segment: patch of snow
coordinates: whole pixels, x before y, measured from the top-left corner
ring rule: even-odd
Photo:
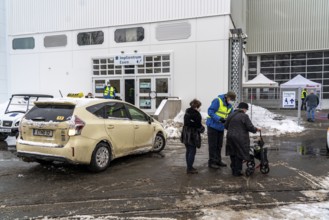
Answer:
[[[269,209],[253,209],[243,210],[237,211],[226,207],[222,207],[219,209],[202,209],[203,214],[197,219],[202,220],[215,220],[238,219],[256,220],[269,219],[274,220],[281,219],[290,220],[301,219],[324,220],[329,219],[329,202],[321,202],[317,203],[297,204],[281,206],[275,208]]]
[[[276,136],[291,133],[299,133],[304,131],[304,127],[298,125],[298,121],[291,119],[287,119],[283,116],[278,114],[273,113],[266,109],[259,106],[252,105],[247,112],[248,115],[255,127],[258,127],[262,129],[262,135],[267,136]],[[184,116],[185,112],[181,111],[172,119],[164,120],[162,124],[168,134],[168,138],[174,138],[172,139],[180,138],[184,120]],[[202,117],[204,126],[206,127],[205,122],[208,116],[207,112],[200,112]],[[258,136],[260,133],[254,134],[250,133],[250,136]],[[202,136],[206,138],[206,131]]]

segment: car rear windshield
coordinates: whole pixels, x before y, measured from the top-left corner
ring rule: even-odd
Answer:
[[[58,122],[70,120],[73,114],[73,113],[75,106],[73,105],[37,105],[32,108],[25,116],[26,120],[40,121],[44,121],[46,122],[51,121]]]

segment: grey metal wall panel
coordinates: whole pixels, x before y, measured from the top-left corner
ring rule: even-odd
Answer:
[[[329,49],[329,0],[248,0],[248,14],[247,31],[249,38],[248,37],[247,51],[249,54],[254,53],[266,53],[296,51],[319,50]]]
[[[242,28],[243,32],[246,32],[247,20],[247,0],[232,0],[231,3],[231,15],[235,28]]]
[[[26,34],[33,33],[80,29],[109,26],[122,25],[182,19],[226,14],[230,14],[230,0],[10,0],[10,35]]]

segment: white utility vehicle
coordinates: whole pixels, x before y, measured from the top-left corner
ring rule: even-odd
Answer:
[[[52,95],[38,94],[13,94],[10,99],[5,111],[0,113],[0,141],[4,141],[8,136],[13,136],[17,137],[19,132],[18,130],[19,124],[22,118],[28,110],[32,108],[34,105],[34,101],[41,100],[50,99],[54,97]]]

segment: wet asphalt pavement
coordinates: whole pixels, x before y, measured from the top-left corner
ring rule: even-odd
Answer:
[[[270,170],[269,174],[262,174],[258,169],[251,177],[232,177],[230,168],[222,168],[218,170],[209,169],[207,166],[208,154],[206,142],[196,154],[195,166],[200,172],[195,175],[187,175],[185,164],[185,148],[176,140],[170,140],[165,150],[159,154],[152,153],[130,156],[114,160],[107,171],[100,173],[91,173],[83,166],[56,164],[48,166],[43,166],[36,163],[27,163],[23,162],[15,156],[15,140],[11,138],[4,142],[0,142],[0,219],[38,219],[69,216],[88,215],[101,218],[102,216],[131,217],[189,219],[195,219],[202,218],[204,209],[219,209],[226,207],[236,210],[253,208],[260,209],[295,203],[307,203],[328,201],[329,195],[328,187],[329,183],[329,156],[326,149],[326,135],[329,121],[322,120],[315,123],[301,122],[307,129],[301,134],[287,135],[276,137],[264,137],[265,145],[268,149],[268,156],[270,164]],[[224,157],[224,162],[229,163],[229,157]]]

